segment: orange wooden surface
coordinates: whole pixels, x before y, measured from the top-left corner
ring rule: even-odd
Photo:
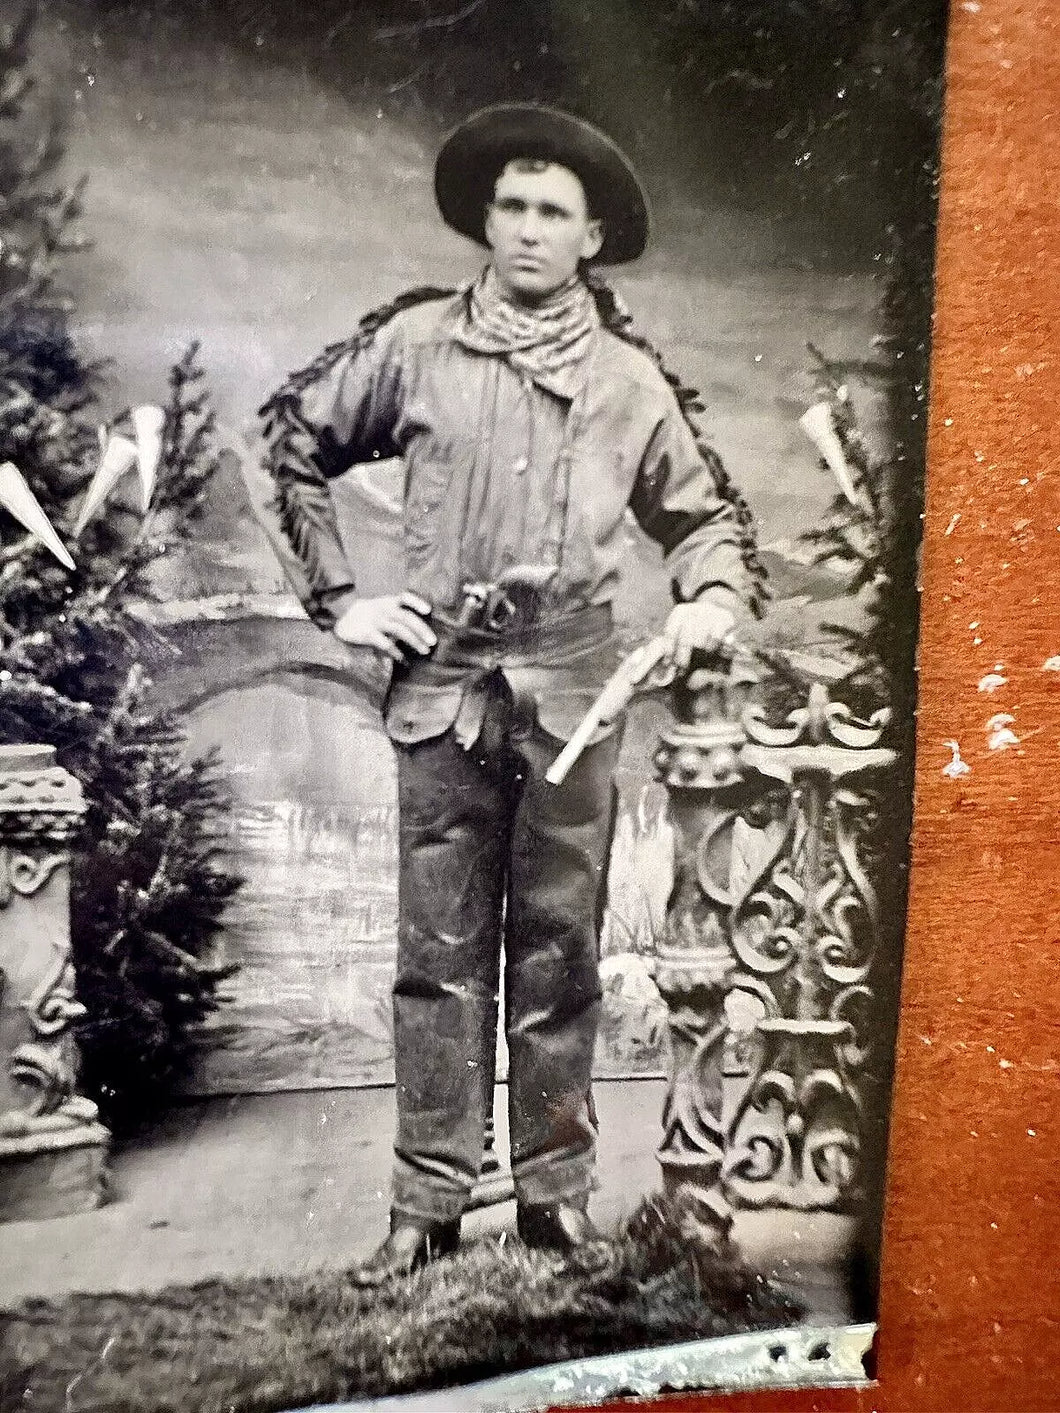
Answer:
[[[661,1400],[651,1408],[755,1413],[1023,1413],[1060,1410],[1060,673],[1042,668],[1060,649],[1060,0],[953,0],[949,51],[925,543],[917,809],[880,1317],[878,1389]],[[989,751],[985,723],[996,713],[1009,713],[1021,745]],[[972,772],[956,780],[942,774],[955,738]],[[996,668],[1008,681],[992,693],[977,691],[979,679]]]

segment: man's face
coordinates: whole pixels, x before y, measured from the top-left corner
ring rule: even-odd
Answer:
[[[603,239],[601,224],[590,216],[582,183],[572,171],[559,165],[535,161],[510,161],[497,180],[493,199],[486,209],[485,234],[493,255],[493,267],[503,292],[519,303],[532,304],[540,302],[569,281],[582,261],[597,255]]]

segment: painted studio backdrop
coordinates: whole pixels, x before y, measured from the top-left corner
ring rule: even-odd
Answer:
[[[834,364],[886,364],[896,336],[888,295],[901,274],[890,234],[911,200],[876,145],[914,141],[921,114],[904,110],[881,21],[836,34],[838,8],[819,6],[833,43],[819,48],[796,6],[775,29],[777,67],[768,78],[742,67],[755,29],[712,6],[706,27],[625,5],[476,6],[420,24],[413,4],[316,5],[314,24],[294,23],[282,5],[210,7],[172,3],[51,7],[55,66],[72,66],[70,161],[90,176],[85,199],[93,248],[71,265],[84,342],[112,360],[116,398],[154,398],[170,362],[199,339],[227,453],[204,520],[166,578],[159,614],[182,654],[155,666],[158,699],[185,709],[192,748],[218,747],[237,797],[227,845],[247,884],[228,910],[223,957],[237,965],[187,1087],[199,1093],[386,1082],[391,1074],[389,1003],[396,910],[394,769],[374,704],[342,677],[340,654],[303,620],[249,508],[236,463],[256,407],[293,367],[350,330],[367,310],[415,284],[451,284],[478,269],[478,253],[439,223],[431,195],[431,159],[444,129],[472,106],[515,94],[551,98],[584,110],[623,141],[648,179],[657,233],[650,253],[615,284],[673,369],[702,393],[702,428],[754,508],[773,596],[766,639],[810,657],[834,654],[821,623],[858,626],[861,602],[849,593],[849,564],[821,562],[808,532],[822,524],[838,488],[798,421],[819,392],[823,369],[808,344]],[[622,803],[604,948],[608,1007],[597,1061],[602,1074],[663,1070],[665,1011],[651,978],[671,878],[673,841],[651,765],[664,708],[651,702],[636,710],[625,750]],[[365,589],[381,591],[401,577],[396,466],[351,473],[339,487],[351,560]],[[668,582],[656,554],[631,531],[623,617],[631,640],[650,634],[665,614]],[[878,458],[893,456],[895,416],[885,377],[850,381],[864,437]],[[877,83],[855,89],[856,113],[842,88],[852,60]]]
[[[0,1141],[0,1304],[12,1305],[13,1376],[0,1367],[0,1392],[43,1406],[182,1409],[192,1380],[204,1406],[251,1410],[439,1387],[596,1355],[704,1341],[706,1364],[653,1367],[653,1383],[857,1382],[872,1334],[912,802],[914,662],[945,6],[918,0],[311,0],[58,0],[31,13],[0,0]],[[395,1103],[390,999],[398,923],[396,770],[370,660],[307,620],[258,521],[250,447],[258,409],[286,378],[411,287],[453,287],[477,276],[484,254],[443,225],[431,189],[441,139],[473,109],[508,98],[554,103],[597,123],[631,156],[653,208],[653,240],[643,258],[604,273],[750,510],[767,599],[730,654],[704,654],[685,679],[637,697],[625,732],[602,950],[603,1012],[593,1071],[599,1134],[592,1216],[605,1234],[606,1268],[554,1267],[517,1237],[503,1101],[458,1254],[381,1290],[356,1291],[349,1276],[387,1224]],[[388,593],[403,583],[402,466],[379,460],[332,482],[349,558],[363,593]],[[616,612],[623,651],[659,633],[671,601],[668,568],[630,519]],[[593,1382],[484,1395],[487,1406],[557,1405],[604,1388]]]
[[[872,1329],[911,816],[917,589],[945,6],[918,0],[317,0],[294,8],[277,0],[57,0],[16,24],[22,5],[0,0],[0,830],[0,1301],[56,1300],[15,1314],[16,1387],[41,1406],[185,1408],[188,1372],[207,1407],[266,1408],[429,1388],[616,1351],[695,1341],[726,1349],[693,1372],[652,1365],[655,1383],[857,1382]],[[613,136],[643,176],[655,224],[646,255],[605,275],[750,509],[767,601],[731,652],[702,656],[683,680],[635,699],[624,738],[602,950],[603,1007],[592,1090],[601,1125],[593,1215],[607,1236],[607,1270],[553,1269],[516,1236],[503,1101],[458,1254],[380,1292],[351,1293],[350,1268],[384,1232],[395,1114],[391,999],[397,916],[396,772],[369,658],[307,620],[258,521],[251,449],[258,409],[286,378],[406,290],[474,279],[484,253],[445,227],[433,203],[433,162],[444,135],[473,109],[505,99],[543,100],[587,117]],[[403,584],[402,466],[380,459],[332,482],[350,562],[366,595]],[[631,519],[616,613],[627,652],[659,632],[671,601],[667,567]],[[580,1390],[540,1385],[493,1407],[568,1402]],[[729,1335],[750,1341],[742,1364],[726,1364]]]

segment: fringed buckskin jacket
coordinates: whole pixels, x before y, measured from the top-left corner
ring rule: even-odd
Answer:
[[[517,564],[545,564],[555,569],[547,590],[548,618],[584,624],[587,609],[598,624],[616,589],[627,548],[622,527],[627,511],[663,549],[678,599],[706,596],[735,609],[750,598],[746,527],[738,522],[739,498],[724,491],[663,373],[649,354],[601,324],[588,357],[580,366],[538,379],[516,370],[508,360],[476,349],[465,291],[412,295],[385,319],[367,319],[354,339],[333,346],[287,383],[264,407],[263,463],[275,486],[272,533],[294,551],[281,557],[311,619],[329,630],[356,591],[356,576],[342,545],[328,483],[357,464],[398,456],[403,460],[406,585],[434,605],[436,627],[457,619],[467,581],[495,580]],[[515,688],[534,700],[541,725],[563,740],[618,661],[614,645],[589,642],[585,651],[532,653],[525,641],[507,655],[500,643],[483,652],[483,670],[503,670]],[[410,744],[454,725],[474,672],[446,673],[429,660],[397,671],[385,713],[392,738]]]

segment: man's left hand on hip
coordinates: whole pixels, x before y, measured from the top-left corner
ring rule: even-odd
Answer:
[[[735,623],[735,617],[728,609],[706,600],[678,604],[671,610],[661,634],[670,644],[671,660],[680,672],[688,669],[693,651],[714,651],[729,640]]]

